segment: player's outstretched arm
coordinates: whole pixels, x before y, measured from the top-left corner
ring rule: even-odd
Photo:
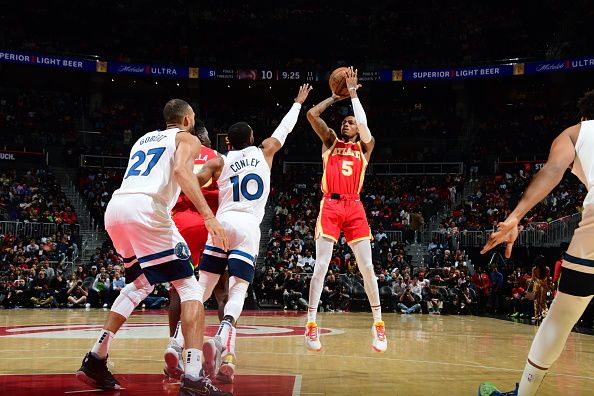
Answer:
[[[270,138],[265,139],[260,146],[262,149],[269,166],[272,167],[272,161],[274,156],[282,147],[288,135],[293,129],[297,121],[300,110],[309,93],[313,88],[308,84],[302,84],[300,87],[297,95],[294,100],[294,104],[273,133]]]
[[[225,250],[228,250],[228,241],[224,230],[214,216],[202,193],[197,179],[193,172],[194,161],[200,150],[201,144],[198,138],[186,132],[181,132],[176,135],[176,150],[174,160],[174,176],[178,182],[182,190],[203,217],[207,228],[214,238],[218,238]]]
[[[548,159],[545,164],[534,177],[523,194],[521,199],[517,206],[509,215],[504,222],[499,223],[497,231],[492,234],[486,244],[481,251],[481,255],[485,253],[501,243],[506,242],[505,258],[510,258],[513,245],[518,235],[518,225],[521,220],[532,208],[546,197],[558,184],[561,180],[565,172],[575,159],[575,148],[574,143],[578,135],[580,126],[576,125],[567,129],[562,133],[553,141]]]
[[[369,160],[372,151],[375,145],[375,140],[371,134],[367,121],[366,115],[356,91],[362,86],[358,82],[358,71],[351,66],[346,72],[346,83],[351,99],[355,120],[356,119],[363,150],[366,156],[367,160]]]
[[[218,157],[213,158],[208,161],[201,167],[200,171],[197,176],[198,181],[201,187],[205,186],[211,179],[217,181],[219,177],[224,165],[224,159],[220,156],[216,156]]]

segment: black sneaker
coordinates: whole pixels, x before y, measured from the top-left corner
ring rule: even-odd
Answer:
[[[121,387],[118,381],[113,376],[107,367],[107,358],[103,359],[99,359],[90,352],[88,352],[84,358],[81,367],[76,373],[76,378],[80,381],[85,383],[93,388],[107,390],[116,389],[120,389]]]
[[[196,380],[192,380],[182,375],[179,396],[232,396],[232,393],[222,390],[213,385],[208,377],[204,377]]]

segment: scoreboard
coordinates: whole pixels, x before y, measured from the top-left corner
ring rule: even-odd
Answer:
[[[327,75],[315,71],[293,70],[255,69],[241,69],[219,68],[199,68],[198,76],[200,79],[223,80],[249,80],[272,81],[289,81],[312,82],[327,80]],[[392,70],[379,71],[359,71],[359,81],[392,81]]]

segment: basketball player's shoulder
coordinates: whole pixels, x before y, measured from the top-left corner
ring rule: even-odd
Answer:
[[[201,148],[200,152],[201,156],[205,156],[209,159],[219,156],[218,152],[215,150],[206,146],[202,145]]]

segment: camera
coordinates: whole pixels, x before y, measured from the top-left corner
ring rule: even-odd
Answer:
[[[82,280],[78,280],[77,283],[77,284],[79,287],[82,286],[82,282],[83,284]]]

